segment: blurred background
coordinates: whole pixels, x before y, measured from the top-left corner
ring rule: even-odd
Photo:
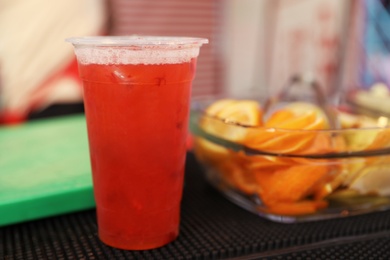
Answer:
[[[228,95],[239,97],[271,95],[279,91],[292,75],[309,73],[319,82],[329,97],[353,90],[368,90],[378,82],[387,89],[390,85],[390,31],[390,0],[213,0],[182,1],[178,0],[18,0],[0,0],[0,124],[12,124],[49,116],[82,112],[82,93],[72,46],[63,40],[68,37],[94,35],[169,35],[203,37],[209,39],[210,43],[202,48],[198,63],[197,75],[193,85],[193,97]]]

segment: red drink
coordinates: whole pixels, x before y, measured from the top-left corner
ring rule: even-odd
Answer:
[[[79,71],[84,83],[84,97],[90,149],[94,189],[97,211],[99,238],[108,245],[124,249],[139,250],[155,248],[169,243],[178,236],[186,149],[186,139],[189,110],[190,89],[195,72],[197,54],[192,49],[199,51],[200,43],[195,47],[191,45],[190,52],[171,48],[158,52],[154,49],[141,50],[133,47],[116,47],[106,51],[107,47],[100,47],[98,56],[104,56],[105,60],[94,58],[86,62],[85,58],[91,57],[91,53],[78,53],[76,44],[76,52],[79,62]],[[127,49],[123,53],[111,54],[119,49]]]

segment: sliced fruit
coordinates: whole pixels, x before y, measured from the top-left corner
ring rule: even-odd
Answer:
[[[338,111],[337,116],[341,126],[341,128],[345,129],[352,128],[359,128],[361,125],[361,117],[358,116],[353,114],[340,111]]]
[[[235,142],[240,142],[245,139],[246,133],[246,129],[239,125],[226,123],[228,121],[248,125],[256,125],[261,123],[262,112],[258,103],[254,101],[223,99],[215,102],[206,109],[207,116],[204,116],[201,120],[200,125],[202,129],[210,134]],[[214,164],[225,159],[228,153],[227,149],[202,138],[196,138],[195,143],[195,151],[199,157]]]
[[[382,83],[377,83],[371,87],[369,91],[359,90],[361,91],[356,92],[353,98],[353,102],[361,107],[369,109],[380,112],[385,114],[389,114],[390,110],[390,93],[388,88],[389,87]]]
[[[224,99],[216,101],[207,107],[205,111],[207,115],[221,119],[226,122],[231,122],[251,126],[256,126],[261,124],[262,120],[262,111],[259,103],[255,101],[251,100],[242,100]]]
[[[262,111],[258,102],[247,100],[239,100],[235,101],[231,100],[219,100],[206,109],[206,113],[208,116],[203,117],[200,123],[201,128],[209,133],[228,140],[238,142],[245,140],[247,129],[241,125],[250,126],[258,126],[262,124]]]
[[[302,153],[309,149],[313,152],[318,152],[317,149],[324,150],[323,146],[324,142],[313,142],[317,138],[318,132],[316,131],[300,131],[303,130],[310,130],[327,129],[329,125],[326,115],[324,113],[319,107],[309,103],[297,102],[285,106],[271,114],[264,124],[265,128],[254,129],[250,129],[246,141],[246,145],[256,149],[278,153]],[[329,141],[327,143],[333,144]],[[319,143],[321,146],[317,147]]]
[[[195,153],[200,160],[210,165],[217,170],[226,183],[247,195],[258,194],[262,200],[267,211],[274,214],[289,215],[311,214],[329,205],[324,199],[332,198],[333,194],[341,189],[351,190],[358,194],[376,194],[390,196],[390,175],[387,171],[386,163],[390,161],[390,157],[383,156],[364,158],[325,160],[312,159],[303,157],[293,158],[282,156],[247,155],[242,152],[237,153],[202,138],[196,137],[195,142]],[[205,111],[207,115],[200,122],[200,127],[208,133],[230,141],[243,144],[254,149],[281,154],[293,154],[297,155],[330,153],[334,152],[374,150],[390,146],[390,130],[387,126],[387,120],[378,121],[368,117],[356,116],[342,112],[338,113],[338,119],[342,127],[351,129],[344,131],[321,131],[329,129],[330,125],[327,117],[320,107],[313,104],[302,102],[291,103],[273,113],[263,122],[263,112],[258,102],[247,100],[223,99],[211,104]]]
[[[357,191],[361,194],[369,194],[369,193],[382,195],[383,196],[390,196],[390,180],[389,167],[388,163],[383,165],[374,165],[363,168],[358,178],[355,179],[350,186],[350,188]]]
[[[229,153],[227,149],[221,146],[207,140],[203,138],[197,137],[194,140],[194,152],[197,158],[202,162],[208,164],[214,165],[219,163],[228,158]]]
[[[248,130],[248,134],[246,140],[246,145],[252,148],[275,153],[295,153],[302,150],[307,149],[311,144],[311,142],[314,137],[316,133],[307,133],[300,131],[289,131],[274,129],[267,129],[252,129]]]
[[[319,210],[327,207],[328,206],[328,202],[324,200],[302,200],[304,201],[292,202],[294,203],[286,202],[280,202],[267,207],[266,211],[273,214],[284,215],[289,215],[294,216],[301,215],[312,214]]]
[[[323,111],[320,107],[311,103],[303,102],[294,102],[287,105],[282,109],[290,112],[294,115],[287,121],[291,121],[291,123],[285,122],[279,122],[285,127],[281,127],[277,124],[268,126],[273,127],[290,129],[324,129],[329,128],[329,123],[327,117]],[[310,124],[314,122],[318,122],[320,128],[313,127],[309,128]],[[303,128],[301,128],[302,124],[295,124],[299,119],[301,122],[305,122],[308,124],[303,125]],[[267,120],[268,122],[271,118]]]
[[[262,124],[262,115],[263,117],[262,111],[258,102],[249,100],[239,100],[233,103],[230,103],[218,112],[215,116],[222,119],[226,122],[237,123],[242,125],[251,126],[258,126]]]
[[[255,175],[256,180],[260,188],[260,196],[266,205],[272,205],[279,202],[296,202],[310,195],[314,192],[314,188],[328,175],[328,165],[296,165],[291,167],[273,172],[256,172]]]
[[[246,194],[253,194],[257,192],[258,187],[256,182],[252,173],[245,170],[245,168],[238,162],[232,158],[233,159],[225,162],[225,163],[218,165],[218,169],[220,173],[224,176],[225,180],[229,184],[235,188]]]
[[[325,124],[321,124],[321,120],[317,120],[317,115],[315,111],[308,111],[302,114],[296,114],[290,111],[278,111],[271,116],[269,120],[265,122],[265,126],[268,127],[283,129],[314,129],[319,125],[323,130]]]
[[[344,132],[344,136],[347,146],[350,151],[358,151],[376,149],[390,145],[390,130],[388,127],[388,119],[384,117],[380,117],[377,119],[370,117],[362,115],[354,115],[340,112],[338,115],[340,121],[343,128],[350,128],[350,130]]]
[[[367,146],[366,150],[372,150],[389,147],[390,143],[390,128],[382,128],[384,129],[377,130],[377,132],[375,138],[372,142],[372,143]]]
[[[236,100],[232,99],[222,99],[218,100],[209,105],[206,109],[206,113],[211,116],[216,116],[221,110],[227,106],[237,102]]]
[[[281,168],[284,168],[289,167],[295,164],[293,159],[281,157],[271,156],[247,156],[246,160],[247,166],[246,166],[248,170],[253,171],[273,172]]]
[[[235,142],[242,142],[245,140],[247,133],[247,128],[241,125],[248,125],[256,126],[262,124],[262,111],[258,101],[242,100],[222,99],[213,103],[205,110],[206,116],[202,117],[200,124],[201,128],[208,133],[227,140]],[[194,142],[195,144],[194,150],[200,160],[213,165],[225,163],[228,157],[229,151],[224,147],[211,142],[203,138],[197,137]]]
[[[313,196],[315,200],[321,200],[327,197],[337,190],[342,185],[344,178],[343,172],[342,170],[342,166],[338,164],[336,164],[329,167],[328,175],[314,188]]]

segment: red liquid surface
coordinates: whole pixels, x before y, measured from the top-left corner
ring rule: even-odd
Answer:
[[[179,228],[180,205],[183,184],[190,91],[195,69],[196,61],[194,58],[191,62],[179,64],[147,65],[100,65],[94,64],[80,65],[80,74],[84,82],[85,106],[87,121],[95,197],[97,208],[98,227],[100,239],[107,244],[118,248],[136,250],[155,248],[171,242],[178,236]]]

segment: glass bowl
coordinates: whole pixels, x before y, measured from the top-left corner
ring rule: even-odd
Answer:
[[[194,154],[203,167],[208,181],[227,198],[239,206],[269,220],[287,223],[342,217],[390,209],[390,127],[351,128],[332,130],[291,130],[261,127],[251,127],[208,115],[205,110],[210,101],[198,101],[193,102],[191,114],[190,129],[194,137]],[[378,117],[377,120],[387,120],[387,117]]]

